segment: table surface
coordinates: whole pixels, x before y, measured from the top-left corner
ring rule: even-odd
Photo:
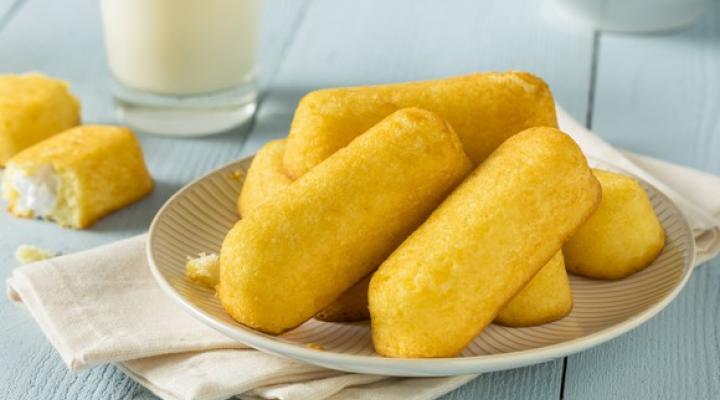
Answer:
[[[548,2],[515,0],[473,1],[354,0],[265,1],[259,83],[263,92],[255,120],[248,128],[205,139],[172,139],[141,135],[149,167],[158,184],[152,196],[106,218],[86,232],[66,230],[44,222],[15,219],[0,212],[0,268],[6,277],[16,265],[13,254],[16,247],[24,242],[69,253],[144,232],[157,209],[175,191],[195,177],[229,161],[252,154],[267,140],[285,136],[297,100],[306,92],[322,87],[424,79],[482,70],[526,69],[547,79],[557,99],[569,112],[615,146],[720,174],[720,1],[710,1],[700,21],[688,30],[656,35],[626,35],[601,32],[563,20]],[[718,399],[720,386],[720,259],[696,271],[684,291],[668,308],[646,324],[617,339],[582,353],[540,365],[483,375],[444,397],[448,399],[563,399]],[[37,70],[68,80],[82,101],[84,122],[114,123],[97,0],[0,0],[0,73]],[[30,317],[5,299],[0,302],[0,397],[36,399],[151,399],[156,397],[108,364],[76,374],[68,371]]]

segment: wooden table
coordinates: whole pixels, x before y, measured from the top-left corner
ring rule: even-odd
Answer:
[[[544,1],[509,1],[325,0],[303,1],[268,0],[265,7],[259,82],[264,92],[251,132],[237,131],[206,139],[171,139],[142,135],[148,164],[159,185],[152,196],[105,219],[88,231],[65,230],[48,223],[14,219],[0,212],[0,268],[6,277],[16,265],[13,254],[18,244],[29,243],[69,253],[144,232],[155,212],[172,193],[192,179],[221,164],[254,153],[266,140],[285,136],[297,100],[307,91],[326,86],[376,83],[439,77],[472,71],[517,69],[531,71],[547,79],[558,101],[574,115],[616,146],[720,174],[720,1],[711,1],[700,22],[688,30],[668,34],[640,36],[604,33],[560,20]],[[696,271],[684,291],[667,309],[645,325],[613,341],[577,355],[532,367],[486,374],[448,395],[446,399],[607,399],[718,399],[720,388],[720,259]],[[0,73],[39,70],[70,81],[74,92],[82,99],[84,122],[114,123],[97,0],[0,0]],[[29,315],[5,300],[0,305],[0,397],[36,399],[149,399],[155,397],[111,365],[99,366],[78,374],[68,371]]]

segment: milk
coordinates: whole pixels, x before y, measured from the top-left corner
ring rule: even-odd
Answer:
[[[253,80],[258,29],[260,0],[102,0],[102,13],[109,67],[116,80],[132,89],[167,95],[190,95],[213,92],[243,85]]]

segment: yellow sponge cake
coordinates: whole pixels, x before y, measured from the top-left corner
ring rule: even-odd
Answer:
[[[237,202],[237,211],[242,217],[246,217],[250,211],[270,199],[273,195],[289,186],[293,181],[283,172],[282,162],[285,149],[286,140],[275,140],[267,143],[258,151],[254,158],[245,178],[241,192]]]
[[[501,310],[538,272],[558,251],[566,239],[576,231],[595,209],[601,197],[600,185],[592,174],[580,149],[567,135],[554,128],[530,128],[508,139],[459,186],[381,265],[371,279],[368,295],[373,343],[378,354],[394,357],[448,357],[456,355],[497,316]]]
[[[408,108],[396,112],[363,134],[268,201],[255,209],[233,227],[224,239],[220,255],[220,281],[218,295],[225,309],[238,322],[267,333],[279,333],[295,327],[319,312],[377,267],[407,235],[415,229],[445,196],[469,171],[471,166],[458,138],[449,126],[436,114],[424,110]]]
[[[9,159],[3,179],[3,196],[9,203],[8,209],[13,214],[20,217],[49,219],[65,227],[82,228],[88,227],[103,216],[133,202],[149,193],[153,187],[153,182],[145,166],[139,142],[130,130],[124,127],[87,125],[70,129],[26,149]]]
[[[564,245],[563,250],[566,256],[567,270],[591,278],[612,280],[624,278],[649,266],[661,252],[665,243],[665,236],[663,228],[646,193],[640,184],[630,177],[612,172],[595,169],[593,173],[601,184],[603,195],[598,209]]]
[[[504,73],[486,72],[435,80],[360,87],[323,89],[309,93],[299,103],[293,118],[283,161],[285,171],[291,178],[296,179],[384,118],[400,108],[417,107],[434,112],[447,121],[458,135],[469,158],[476,166],[509,137],[527,128],[541,126],[557,127],[553,97],[546,83],[530,73],[509,71]]]
[[[22,75],[8,75],[0,76],[0,166],[4,166],[9,158],[20,151],[38,142],[69,128],[77,125],[80,121],[80,106],[77,99],[68,91],[68,85],[64,82],[50,78],[41,74],[26,74]]]

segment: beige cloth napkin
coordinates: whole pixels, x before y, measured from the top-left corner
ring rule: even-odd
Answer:
[[[337,372],[249,349],[198,322],[179,308],[161,292],[149,272],[144,251],[146,237],[144,235],[91,250],[32,264],[15,269],[7,282],[9,298],[25,307],[71,369],[78,370],[94,364],[116,362],[122,370],[163,399],[221,399],[237,395],[244,398],[289,399],[433,399],[475,378],[471,375],[445,378],[421,378],[408,379]],[[698,242],[698,261],[705,261],[720,252],[720,178],[690,169],[637,155],[618,152],[571,119],[561,109],[560,114],[561,127],[573,135],[588,155],[620,166],[654,184],[674,200],[688,216]]]
[[[376,399],[432,399],[469,381],[473,376],[415,380],[342,373],[266,354],[250,349],[202,324],[182,310],[159,289],[150,273],[145,257],[146,234],[94,249],[27,265],[16,269],[8,280],[8,293],[12,300],[24,305],[69,367],[76,371],[95,364],[115,362],[129,375],[163,399],[222,399],[240,394],[250,397],[289,399],[371,398]]]

